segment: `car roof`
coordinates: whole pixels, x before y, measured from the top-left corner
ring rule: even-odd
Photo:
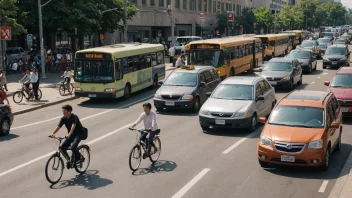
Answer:
[[[310,42],[311,43],[315,43],[317,41],[311,40],[305,40],[301,43],[306,43]]]
[[[295,59],[288,57],[281,57],[279,58],[274,58],[270,59],[271,60],[267,62],[291,62]]]
[[[264,80],[264,78],[259,76],[234,76],[232,77],[226,78],[225,80],[220,83],[223,84],[235,84],[250,85],[254,85],[257,81],[262,80]]]
[[[311,107],[324,108],[326,98],[331,94],[331,92],[323,91],[303,90],[297,90],[290,93],[283,98],[279,103],[279,105],[301,106],[307,106]]]
[[[336,74],[352,74],[352,67],[341,67],[337,72]]]
[[[312,50],[311,49],[303,48],[299,48],[294,50],[293,50],[290,52],[295,51],[299,51],[312,52]]]
[[[211,66],[194,66],[194,69],[185,69],[179,68],[175,70],[175,72],[179,72],[192,73],[198,73],[202,71],[213,69],[215,68]]]
[[[335,45],[330,45],[329,48],[346,48],[346,45],[344,44],[333,44]]]

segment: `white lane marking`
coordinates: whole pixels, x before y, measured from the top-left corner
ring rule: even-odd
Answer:
[[[312,84],[316,83],[314,82],[310,83]]]
[[[251,134],[241,139],[235,143],[227,149],[221,153],[226,154],[227,154],[237,147],[247,139],[252,137],[256,134],[254,133]]]
[[[317,78],[321,78],[319,75]]]
[[[323,193],[324,193],[328,183],[328,180],[324,180],[318,192]]]
[[[36,122],[29,124],[12,128],[10,129],[13,130],[14,130],[27,127],[51,121],[61,118],[63,116],[59,116],[47,120]],[[116,109],[110,109],[105,111],[104,111],[81,119],[81,121],[83,121],[100,115],[105,114],[114,110]],[[127,107],[131,105],[133,105],[142,101],[150,98],[155,95],[151,95],[149,96],[136,101],[122,106],[117,108],[123,108]]]
[[[206,173],[210,171],[210,168],[204,168],[203,170],[190,181],[181,189],[174,195],[173,194],[172,198],[180,198],[184,196],[187,192],[188,191],[203,177],[204,177]]]
[[[327,75],[329,73],[324,72],[326,73],[323,73],[323,75]]]

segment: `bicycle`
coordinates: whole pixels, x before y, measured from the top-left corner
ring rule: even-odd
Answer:
[[[61,81],[61,84],[59,88],[59,92],[61,96],[64,96],[66,91],[68,91],[69,94],[72,94],[73,90],[73,88],[70,83],[66,82],[66,80],[62,80],[64,81]],[[67,84],[69,84],[68,87],[69,85],[69,89],[67,88]]]
[[[64,166],[64,161],[62,157],[63,155],[67,162],[66,166],[68,170],[69,169],[74,168],[78,173],[82,174],[86,172],[90,163],[90,150],[89,146],[84,144],[80,145],[77,149],[79,153],[80,153],[82,158],[80,160],[76,161],[74,159],[73,155],[71,155],[71,161],[69,156],[59,148],[63,139],[66,139],[61,137],[49,136],[49,138],[53,138],[55,143],[56,139],[59,143],[58,147],[57,145],[57,150],[48,160],[46,164],[45,171],[45,175],[48,182],[52,184],[55,184],[59,182],[63,174]],[[49,176],[49,172],[50,164],[53,160],[53,164],[51,166],[52,170],[59,171],[59,175],[57,179],[51,179]],[[87,161],[87,165],[84,168],[83,163]],[[85,151],[87,154],[87,156],[84,156],[83,152]]]
[[[23,84],[20,90],[21,91],[16,91],[13,96],[13,101],[17,104],[21,102],[22,102],[23,98],[23,97],[27,99],[28,100],[32,99],[34,96],[33,88],[28,88],[29,90],[29,94],[26,94],[28,93],[24,90],[26,89],[24,85]],[[42,92],[38,87],[38,99],[40,100],[42,97]]]
[[[155,147],[152,147],[150,151],[152,153],[149,155],[147,155],[148,147],[149,145],[147,137],[145,142],[140,139],[142,133],[147,133],[146,130],[139,130],[131,128],[128,128],[132,131],[136,131],[136,140],[137,140],[136,144],[132,149],[129,156],[129,166],[132,171],[134,171],[138,170],[139,166],[140,166],[142,157],[143,156],[143,160],[144,159],[148,157],[152,163],[154,163],[159,159],[161,150],[160,132],[160,129],[158,129],[153,140],[154,145],[156,146],[157,150],[155,150]],[[137,160],[137,162],[136,166],[133,166],[132,163],[133,158]],[[142,154],[142,152],[141,148],[143,148],[143,155]],[[155,158],[154,159],[154,154],[156,154]],[[138,154],[135,157],[134,154]]]

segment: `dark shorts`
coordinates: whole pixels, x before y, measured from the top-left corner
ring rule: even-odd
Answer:
[[[70,83],[71,79],[72,78],[66,77],[65,79],[65,83]]]
[[[23,85],[27,88],[29,88],[30,84],[25,84]]]

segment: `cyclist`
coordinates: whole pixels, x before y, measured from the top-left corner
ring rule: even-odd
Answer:
[[[149,133],[148,143],[149,143],[148,151],[147,155],[151,154],[150,153],[151,147],[152,146],[156,149],[157,149],[153,141],[155,134],[156,130],[157,132],[158,126],[156,120],[156,114],[153,112],[151,110],[152,107],[150,103],[144,103],[143,106],[144,111],[134,123],[131,127],[132,128],[139,124],[143,121],[146,132],[148,132],[148,133],[142,132],[141,137],[140,139],[145,142],[146,138],[146,137],[148,134]]]
[[[60,146],[61,151],[67,155],[65,156],[68,156],[67,151],[69,148],[73,153],[75,163],[76,162],[80,161],[82,156],[81,155],[77,150],[77,148],[79,144],[82,139],[82,132],[83,128],[78,116],[72,113],[72,106],[68,105],[64,105],[62,108],[63,116],[60,120],[59,124],[58,125],[50,136],[53,137],[60,129],[63,125],[65,125],[68,131],[68,135],[66,135]],[[83,158],[82,161],[84,160]]]
[[[64,73],[62,77],[64,77],[65,85],[66,83],[67,90],[70,90],[70,85],[71,85],[70,83],[72,75],[72,73],[69,67],[66,67],[66,71]]]
[[[22,82],[25,88],[25,91],[27,94],[29,96],[29,92],[30,80],[30,76],[31,72],[30,68],[27,68],[25,73],[23,77],[19,82]],[[29,98],[28,101],[30,98],[30,97],[27,98]]]
[[[6,92],[4,91],[2,86],[0,86],[0,104],[4,104],[4,101],[7,101],[7,104],[10,106],[9,100],[8,100]]]

